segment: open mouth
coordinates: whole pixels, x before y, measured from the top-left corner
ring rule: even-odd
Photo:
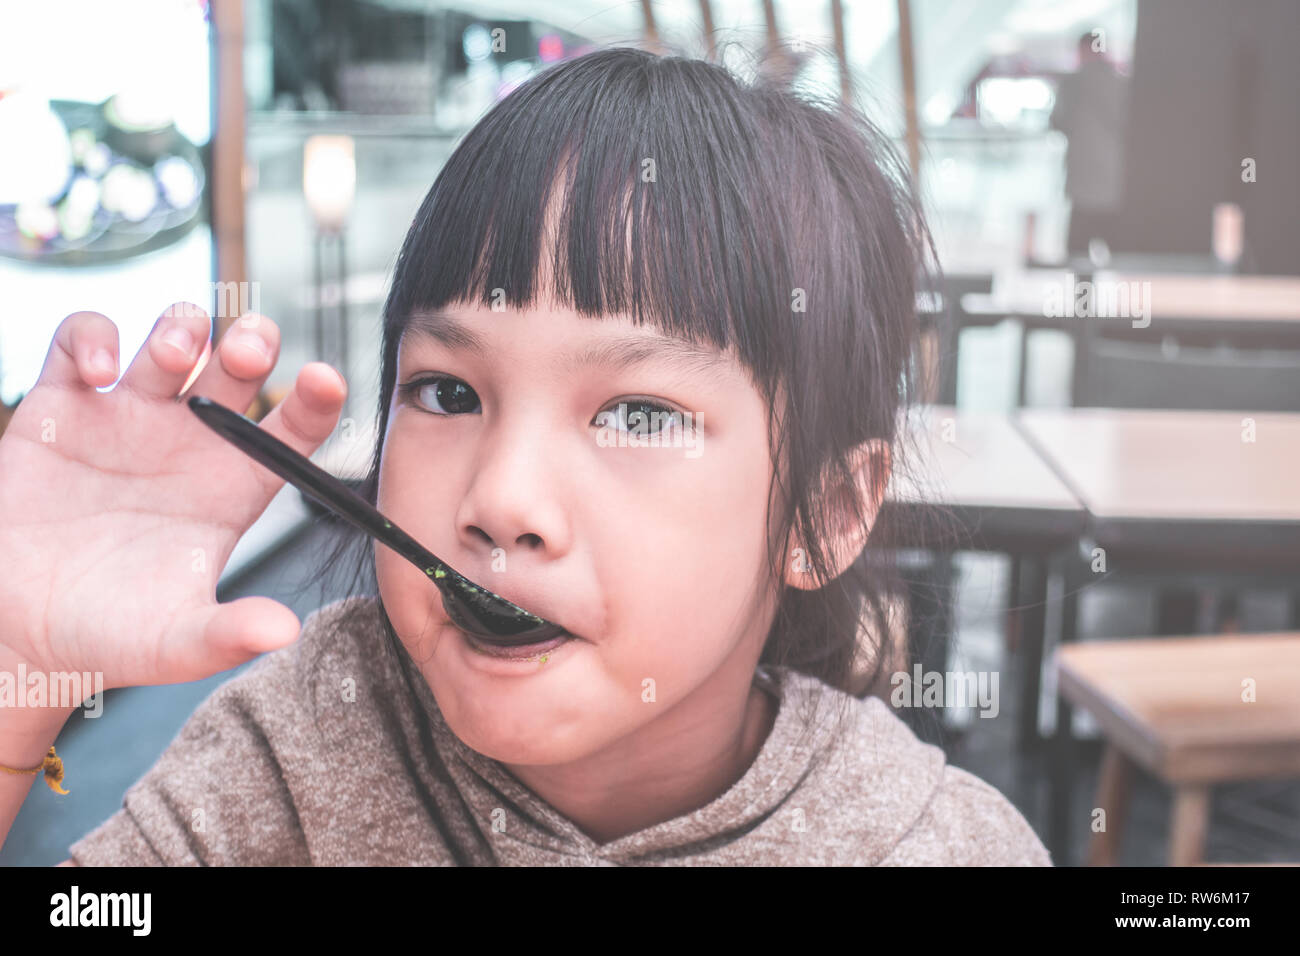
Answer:
[[[494,657],[521,661],[536,660],[544,663],[547,656],[557,648],[573,640],[575,636],[563,631],[559,636],[539,642],[523,645],[506,646],[486,643],[460,629],[467,644],[473,651]]]

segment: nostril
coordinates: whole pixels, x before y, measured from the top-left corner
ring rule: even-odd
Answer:
[[[533,533],[526,533],[518,539],[519,543],[530,548],[535,548],[541,544],[541,540],[539,536]]]
[[[493,543],[492,538],[485,532],[476,526],[470,526],[469,531],[480,538],[484,543],[491,544]]]

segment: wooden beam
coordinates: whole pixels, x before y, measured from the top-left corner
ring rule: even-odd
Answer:
[[[242,0],[212,0],[211,19],[216,51],[216,118],[212,139],[212,226],[216,252],[216,280],[223,282],[247,282],[245,236],[245,198],[243,181],[245,157],[245,95],[243,65],[244,28]],[[216,319],[216,339],[220,337],[237,316],[223,316]]]
[[[766,43],[763,70],[780,88],[787,88],[791,85],[800,66],[799,58],[786,46],[782,44],[774,0],[763,0],[763,6],[765,22]]]
[[[706,46],[707,59],[711,62],[717,61],[717,46],[714,23],[711,6],[711,0],[699,0],[702,23],[702,29]]]
[[[652,0],[640,0],[644,23],[644,38],[647,48],[655,52],[663,52],[663,47],[658,32],[653,10]]]
[[[915,181],[919,184],[920,172],[920,138],[916,107],[916,81],[913,39],[909,0],[897,0],[898,22],[898,35],[906,127],[906,140],[909,164]]]
[[[780,34],[776,16],[775,4],[774,0],[763,0],[763,8],[765,21],[766,39],[766,44],[769,51],[776,49],[780,41]]]
[[[847,59],[842,0],[831,0],[831,12],[833,32],[834,51],[837,61],[839,71],[841,102],[846,105],[852,105],[853,99],[851,72]]]

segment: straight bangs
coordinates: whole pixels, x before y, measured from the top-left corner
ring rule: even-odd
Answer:
[[[768,104],[714,66],[691,60],[666,61],[637,49],[605,50],[534,78],[495,106],[460,144],[438,177],[418,214],[397,265],[385,318],[396,332],[412,313],[461,302],[522,309],[551,302],[589,316],[622,314],[667,334],[727,351],[733,348],[768,397],[781,362],[774,357],[793,350],[791,292],[802,284],[788,244],[811,240],[808,219],[818,214],[796,195],[791,168],[768,155],[762,145],[773,141]]]

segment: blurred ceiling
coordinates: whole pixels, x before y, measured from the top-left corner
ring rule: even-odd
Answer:
[[[917,100],[923,121],[951,109],[964,86],[992,55],[1043,45],[1072,53],[1077,35],[1100,25],[1108,31],[1112,54],[1124,59],[1131,48],[1136,0],[910,0],[917,67]],[[644,27],[642,4],[634,0],[612,3],[607,0],[492,0],[449,2],[442,0],[383,0],[382,5],[414,11],[458,11],[493,19],[535,20],[586,37],[597,45],[640,42]],[[896,0],[844,0],[844,11],[847,54],[858,90],[865,94],[883,126],[901,123]],[[810,50],[826,52],[808,66],[802,81],[831,93],[837,88],[832,56],[831,0],[776,2],[776,18],[782,37],[801,40]],[[742,71],[752,66],[752,55],[764,47],[765,27],[762,0],[711,0],[712,18],[726,64]],[[660,38],[674,51],[697,56],[705,55],[700,0],[655,0],[651,6]]]

